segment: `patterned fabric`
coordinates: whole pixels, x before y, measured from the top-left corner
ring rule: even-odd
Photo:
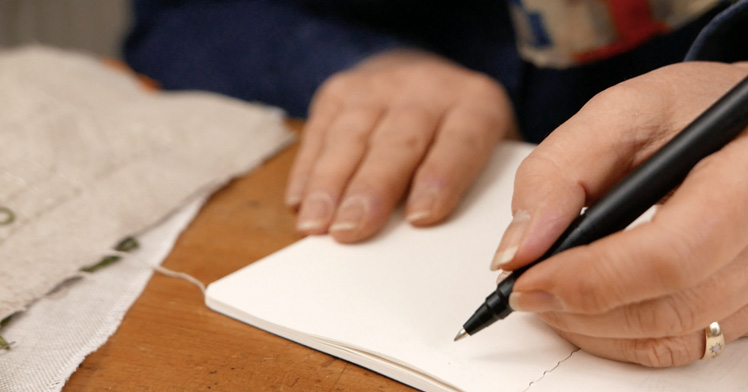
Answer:
[[[631,50],[654,36],[670,32],[693,20],[718,4],[718,0],[520,0],[510,0],[510,9],[516,32],[518,48],[522,57],[538,66],[546,67],[563,68],[603,59]]]
[[[219,1],[196,0],[134,0],[135,25],[125,47],[125,58],[134,69],[159,81],[165,89],[197,89],[214,91],[250,101],[259,101],[285,108],[292,116],[303,117],[316,87],[331,75],[347,68],[373,53],[400,47],[422,48],[451,59],[465,67],[482,73],[502,83],[512,99],[522,134],[526,141],[538,142],[580,109],[593,96],[608,87],[660,67],[682,61],[698,34],[706,25],[709,33],[689,59],[725,61],[748,59],[745,42],[748,23],[747,0],[732,4],[728,0],[614,1],[617,6],[632,10],[633,16],[621,19],[632,25],[638,20],[636,4],[646,3],[645,16],[663,22],[654,29],[649,22],[638,28],[628,28],[624,45],[614,46],[602,40],[588,47],[574,47],[572,53],[585,53],[588,57],[557,56],[568,61],[568,66],[541,66],[540,62],[526,60],[528,51],[536,51],[551,59],[551,46],[531,45],[525,36],[521,58],[516,44],[515,29],[509,7],[521,23],[525,10],[555,5],[564,7],[615,3],[586,0],[435,0],[425,7],[422,0],[245,0]],[[557,43],[556,29],[545,27],[547,43]],[[579,30],[582,22],[570,21],[563,24],[570,32]],[[617,36],[610,33],[608,40],[612,43]],[[689,12],[678,11],[687,4]],[[561,24],[562,14],[554,19]],[[260,75],[249,79],[243,75]],[[542,22],[545,14],[537,14]],[[595,62],[592,53],[600,58]]]

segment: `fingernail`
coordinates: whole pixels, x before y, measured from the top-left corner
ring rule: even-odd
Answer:
[[[286,194],[285,203],[287,207],[296,207],[301,203],[302,199],[303,190],[304,186],[303,181],[294,181],[288,185]]]
[[[528,292],[514,292],[509,295],[509,306],[515,311],[539,313],[551,311],[559,311],[563,309],[561,302],[555,297],[548,293],[539,291],[532,291]]]
[[[357,228],[363,220],[368,210],[368,199],[361,196],[354,196],[347,199],[342,203],[336,216],[335,221],[330,227],[330,231],[338,231],[353,230]]]
[[[300,204],[301,200],[301,196],[299,195],[290,195],[286,197],[285,203],[287,207],[294,207]]]
[[[333,210],[333,200],[329,195],[317,192],[307,197],[302,204],[302,208],[299,214],[297,229],[299,231],[306,231],[317,230],[325,227],[331,218]]]
[[[408,212],[406,216],[406,220],[412,223],[425,219],[432,215],[432,211],[438,194],[436,189],[430,188],[432,189],[422,189],[417,191],[411,199],[411,200],[408,204]]]
[[[514,215],[512,222],[508,226],[492,261],[490,267],[492,270],[496,270],[500,268],[504,265],[513,260],[519,248],[520,243],[530,223],[530,214],[525,211],[517,211]]]
[[[498,270],[499,273],[496,280],[496,284],[498,284],[509,276],[511,275],[511,271],[505,271],[501,269]]]

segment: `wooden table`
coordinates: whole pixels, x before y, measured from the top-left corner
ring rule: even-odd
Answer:
[[[63,391],[413,391],[413,389],[350,363],[313,350],[226,317],[208,309],[199,290],[188,282],[155,274],[140,297],[126,315],[120,327],[104,346],[86,358],[64,387]],[[286,177],[297,149],[295,144],[279,154],[248,175],[234,181],[213,196],[179,239],[175,247],[163,264],[167,268],[188,273],[207,284],[302,238],[294,230],[294,214],[283,205],[283,194]],[[300,123],[292,123],[292,127],[298,130]]]

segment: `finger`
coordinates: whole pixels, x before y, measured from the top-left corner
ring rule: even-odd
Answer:
[[[340,113],[333,121],[325,135],[323,144],[318,153],[315,161],[310,163],[311,167],[297,221],[297,230],[307,234],[318,234],[326,232],[345,187],[365,153],[369,136],[375,126],[382,111],[381,107],[374,105],[357,105],[341,109]]]
[[[322,148],[325,134],[331,123],[339,111],[340,107],[339,101],[332,99],[323,99],[315,103],[310,111],[310,117],[303,129],[301,135],[301,142],[289,175],[285,195],[285,202],[288,207],[294,209],[298,208],[302,200],[303,194],[310,175],[311,169],[319,154]]]
[[[637,147],[642,143],[623,140],[613,140],[604,134],[587,131],[597,128],[623,129],[622,134],[630,127],[618,120],[622,113],[601,117],[596,114],[602,105],[591,102],[576,115],[556,130],[525,159],[517,170],[512,204],[513,220],[504,235],[491,265],[492,269],[511,270],[528,263],[540,257],[589,201],[597,197],[610,186],[611,180],[620,178],[631,167]],[[604,100],[605,96],[596,98]]]
[[[574,313],[603,313],[616,307],[669,295],[694,286],[710,277],[737,257],[748,245],[748,184],[739,173],[748,172],[748,134],[744,134],[721,150],[700,162],[668,201],[659,208],[652,221],[602,239],[584,247],[578,247],[561,253],[535,266],[520,277],[514,287],[514,293],[543,293],[544,300],[533,303],[532,311],[557,310]]]
[[[417,171],[406,207],[406,219],[417,226],[424,226],[436,223],[446,218],[456,205],[465,191],[483,167],[500,139],[510,126],[512,120],[508,114],[501,113],[495,108],[481,110],[472,105],[462,105],[449,112],[439,130],[432,146]]]
[[[704,331],[700,330],[683,336],[674,337],[635,339],[625,339],[592,337],[563,331],[557,331],[558,334],[573,344],[590,353],[601,357],[619,361],[635,363],[650,367],[663,367],[682,366],[701,359],[705,351],[705,340]],[[748,326],[748,305],[731,316],[719,321],[726,343],[725,350],[729,350],[729,343],[745,334]]]
[[[579,213],[589,200],[599,196],[610,184],[629,170],[648,137],[657,131],[651,125],[627,122],[627,113],[638,101],[627,97],[616,88],[611,88],[593,99],[577,114],[557,129],[522,162],[516,174],[512,208],[515,218],[502,239],[491,267],[509,270],[516,268],[540,257],[558,236]],[[650,112],[639,117],[654,117],[666,104],[664,99],[657,99],[658,94],[649,98],[652,102],[645,106]],[[614,129],[626,138],[614,138],[604,132],[590,131],[596,129]],[[620,104],[613,108],[611,101]],[[642,129],[634,134],[631,129]]]
[[[748,292],[748,248],[746,248],[737,259],[705,281],[692,288],[664,297],[635,304],[625,305],[602,314],[582,314],[555,312],[546,312],[539,315],[545,322],[556,329],[592,337],[625,338],[658,338],[670,336],[681,336],[701,329],[713,321],[724,319],[746,305],[748,301],[744,296],[734,294]]]
[[[358,170],[347,187],[343,201],[330,228],[331,235],[337,240],[343,242],[354,242],[367,238],[375,233],[383,226],[392,210],[403,194],[417,165],[422,159],[433,137],[438,121],[438,115],[418,105],[400,105],[390,109],[370,138],[368,151]]]
[[[583,206],[600,196],[634,167],[649,156],[742,77],[731,66],[719,67],[724,78],[710,82],[707,89],[694,81],[704,75],[695,75],[693,84],[684,85],[673,81],[672,70],[656,71],[613,87],[597,95],[573,117],[552,133],[521,165],[517,173],[512,209],[515,215],[520,212],[518,219],[510,226],[501,242],[492,265],[493,269],[513,270],[540,257],[578,214]],[[693,99],[682,99],[689,93],[693,94]]]

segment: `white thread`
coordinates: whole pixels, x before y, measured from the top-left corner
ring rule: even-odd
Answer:
[[[205,296],[206,288],[204,284],[194,277],[186,273],[182,272],[174,271],[161,266],[153,266],[155,271],[167,276],[175,278],[179,278],[187,281],[198,287],[201,291]]]
[[[131,259],[136,261],[146,266],[152,270],[166,276],[184,280],[192,284],[200,289],[201,293],[205,296],[206,288],[204,284],[196,278],[186,273],[176,271],[157,265],[153,265],[144,260],[136,255],[122,251],[114,250],[108,250],[102,253],[112,254],[121,257],[122,260]],[[86,278],[96,272],[90,272],[80,271],[61,283],[45,296],[45,298],[53,299],[63,296],[69,287],[68,283],[74,280]],[[14,341],[6,342],[6,346],[0,347],[0,356],[17,342]]]
[[[162,265],[153,265],[138,257],[137,255],[121,251],[114,250],[110,250],[106,252],[122,257],[124,259],[133,259],[145,265],[154,271],[166,276],[184,280],[199,288],[203,295],[205,297],[206,288],[204,284],[196,278],[186,273],[172,270],[161,266]]]

